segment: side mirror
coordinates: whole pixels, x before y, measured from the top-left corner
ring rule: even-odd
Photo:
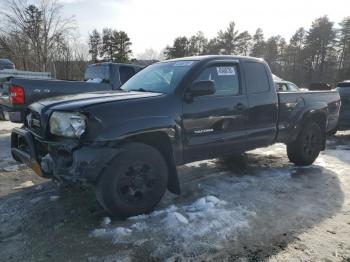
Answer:
[[[194,82],[190,88],[189,87],[189,92],[192,97],[202,96],[214,94],[216,92],[215,85],[214,81],[208,80],[201,80],[203,81],[198,81]]]

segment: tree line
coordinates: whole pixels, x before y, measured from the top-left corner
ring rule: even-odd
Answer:
[[[265,39],[262,28],[258,28],[252,36],[248,31],[239,32],[234,22],[229,23],[228,27],[224,30],[220,30],[215,38],[207,39],[201,31],[190,37],[181,36],[176,38],[171,46],[167,46],[164,53],[167,59],[189,56],[198,55],[220,54],[225,55],[247,55],[262,58],[269,64],[273,73],[283,78],[294,82],[300,85],[307,85],[313,82],[323,82],[334,83],[346,79],[350,79],[350,17],[345,17],[336,29],[335,23],[329,20],[328,16],[324,16],[314,20],[310,28],[306,29],[302,27],[296,30],[293,36],[288,41],[279,35],[273,36]]]
[[[84,50],[84,44],[79,43],[76,39],[77,33],[76,22],[74,17],[64,17],[62,10],[63,6],[56,0],[40,0],[35,4],[30,4],[25,0],[5,0],[4,9],[0,11],[0,58],[5,57],[13,61],[18,69],[32,71],[47,71],[52,72],[53,76],[59,79],[78,80],[82,80],[86,66],[89,62],[110,61],[124,63],[129,62],[132,52],[130,39],[126,32],[107,28],[103,29],[101,34],[95,28],[89,36],[88,45],[89,49]],[[87,56],[91,55],[91,60]]]
[[[61,79],[82,79],[86,65],[91,62],[107,61],[120,62],[142,62],[147,65],[149,61],[136,61],[132,58],[131,41],[126,32],[110,28],[106,28],[101,31],[93,30],[88,39],[88,48],[77,40],[77,31],[75,18],[63,16],[62,6],[58,0],[38,0],[35,5],[29,3],[25,0],[4,0],[0,14],[0,57],[8,58],[13,61],[18,69],[34,71],[51,71],[54,77]],[[277,35],[265,38],[262,28],[257,29],[253,35],[246,31],[239,31],[234,22],[229,23],[226,29],[220,30],[215,37],[208,39],[201,31],[190,37],[183,36],[175,38],[173,44],[165,48],[164,55],[166,59],[196,55],[218,54],[227,55],[245,55],[263,58],[267,61],[275,74],[287,80],[306,86],[312,82],[323,82],[334,83],[346,79],[350,79],[350,17],[344,18],[340,24],[335,24],[326,15],[314,20],[310,28],[299,28],[289,40]],[[161,57],[155,50],[151,49],[144,52],[142,60],[155,60]]]
[[[62,15],[62,5],[56,0],[39,0],[36,5],[30,4],[24,0],[6,0],[3,4],[4,8],[0,12],[0,56],[8,58],[13,61],[18,69],[33,71],[51,71],[55,77],[62,79],[81,79],[82,73],[85,68],[87,58],[86,53],[82,52],[81,44],[76,41],[76,29],[74,17],[66,17]]]

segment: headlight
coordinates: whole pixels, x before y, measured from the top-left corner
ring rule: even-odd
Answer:
[[[86,126],[86,116],[83,115],[79,113],[71,112],[61,112],[55,111],[57,112],[53,112],[51,116],[49,121],[50,129],[51,134],[58,135],[56,136],[73,137],[78,137],[78,138],[85,132]]]

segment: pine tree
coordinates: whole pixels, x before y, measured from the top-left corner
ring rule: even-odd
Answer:
[[[286,63],[286,75],[289,76],[290,80],[295,82],[299,84],[303,81],[304,77],[303,75],[304,73],[303,67],[304,61],[304,49],[306,38],[306,33],[305,29],[301,27],[295,33],[291,38],[289,44],[286,49],[285,57]]]
[[[326,69],[332,62],[333,55],[331,54],[335,51],[334,46],[335,48],[336,33],[333,27],[334,23],[330,21],[326,15],[317,19],[313,22],[308,34],[306,38],[306,48],[308,61],[309,75],[309,81],[314,81],[314,79],[318,81],[325,81],[329,77],[325,73]],[[315,70],[315,75],[313,74]]]
[[[277,74],[278,65],[277,64],[279,52],[278,51],[278,45],[280,36],[272,36],[266,41],[264,51],[264,58],[269,65],[272,71],[273,72]]]
[[[188,55],[192,56],[204,54],[207,51],[205,50],[208,43],[208,41],[205,37],[203,33],[204,32],[199,31],[196,35],[191,36],[189,40],[188,53]]]
[[[236,54],[247,56],[251,46],[252,42],[251,43],[252,37],[247,30],[241,33],[236,37]]]
[[[98,62],[98,57],[101,51],[102,40],[100,34],[95,28],[89,36],[89,53],[91,56],[91,58],[94,63]]]
[[[350,17],[345,17],[340,24],[339,37],[339,45],[340,51],[338,67],[338,80],[350,79]]]
[[[222,54],[231,55],[235,54],[237,51],[237,38],[239,34],[239,33],[235,28],[235,24],[233,21],[229,23],[229,25],[225,31],[220,30],[217,37],[219,45],[220,46],[222,50]]]
[[[126,32],[122,31],[113,31],[112,44],[113,49],[112,60],[120,63],[124,63],[128,62],[132,53],[130,47],[132,44]]]
[[[264,55],[265,43],[264,39],[263,30],[260,28],[258,28],[253,36],[253,46],[250,55],[256,57],[263,57]]]
[[[105,61],[112,61],[114,51],[113,46],[113,30],[109,28],[104,28],[102,32],[102,47],[100,55],[103,59]]]
[[[170,59],[175,58],[184,57],[189,55],[189,39],[188,41],[187,37],[177,37],[174,41],[173,46],[167,46],[165,51],[164,53],[167,59]]]
[[[220,44],[218,40],[219,39],[215,37],[211,39],[210,39],[206,47],[206,49],[205,53],[211,55],[218,55],[222,54],[222,49]]]

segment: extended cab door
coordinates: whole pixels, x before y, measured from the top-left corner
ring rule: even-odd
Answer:
[[[274,142],[277,132],[278,106],[278,97],[272,80],[271,73],[267,65],[262,62],[246,61],[243,63],[244,67],[245,81],[248,98],[248,105],[247,140],[247,144],[248,148],[253,148],[270,145]]]
[[[206,65],[197,75],[189,85],[196,81],[205,80],[210,80],[214,81],[216,89],[216,93],[212,95],[208,95],[194,98],[192,102],[188,102],[184,101],[183,106],[184,149],[184,157],[187,162],[208,158],[215,157],[221,154],[237,151],[241,151],[245,144],[247,112],[247,97],[242,87],[240,73],[240,67],[238,62],[212,62]]]

